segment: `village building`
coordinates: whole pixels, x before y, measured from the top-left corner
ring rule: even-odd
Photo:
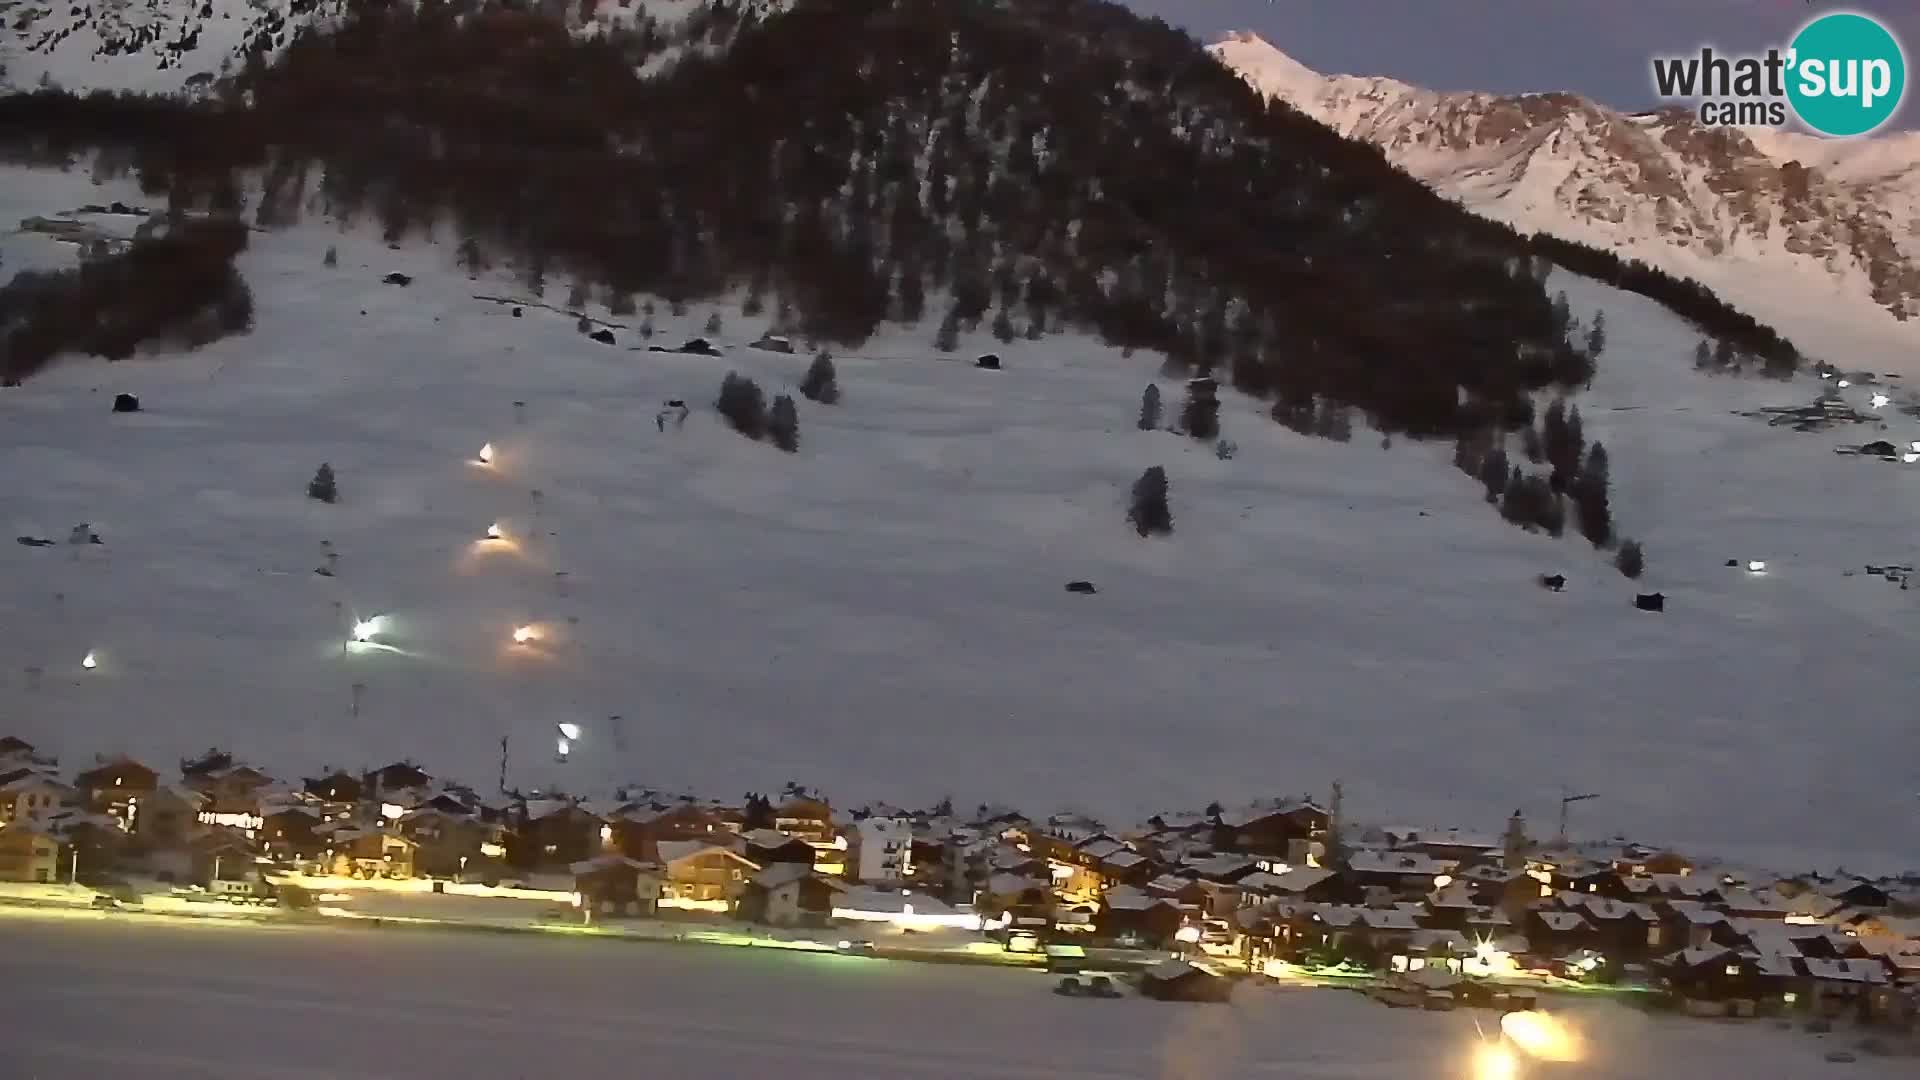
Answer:
[[[684,905],[712,906],[716,910],[726,910],[742,892],[747,879],[761,870],[760,866],[728,847],[699,841],[667,841],[658,845],[661,863],[666,871],[662,898]]]
[[[650,917],[656,914],[662,893],[663,875],[661,866],[628,858],[615,852],[608,852],[570,866],[581,908],[595,916],[610,917]]]
[[[130,758],[120,758],[97,766],[81,773],[75,778],[74,785],[82,797],[83,805],[92,812],[109,815],[119,821],[124,832],[130,827],[127,823],[138,812],[137,807],[142,798],[153,792],[158,782],[157,772]]]
[[[746,921],[781,927],[824,927],[832,922],[836,901],[846,890],[845,884],[814,871],[809,864],[786,862],[768,866],[756,873],[744,883],[735,909],[738,917]]]
[[[366,879],[408,879],[414,876],[414,862],[417,844],[385,826],[332,823],[336,826],[322,832],[327,846],[323,850],[324,872],[335,876]]]
[[[612,844],[613,834],[611,826],[575,800],[556,797],[527,800],[517,807],[518,827],[508,834],[506,842],[508,862],[525,869],[563,869],[596,856]]]
[[[897,885],[904,883],[914,876],[914,823],[905,815],[881,816],[876,815],[856,820],[847,831],[847,865],[850,877],[860,882]]]
[[[46,884],[58,881],[61,869],[59,864],[60,844],[52,835],[31,821],[20,820],[0,827],[0,881]]]
[[[658,844],[664,841],[704,840],[718,843],[731,835],[715,812],[690,799],[670,802],[651,800],[625,802],[609,815],[607,821],[612,830],[612,844],[625,856],[644,862],[659,862]]]
[[[792,863],[813,868],[818,850],[802,838],[772,829],[755,829],[733,838],[731,846],[748,860],[756,865],[764,867],[777,863]]]
[[[1102,894],[1094,922],[1095,933],[1103,939],[1124,944],[1152,948],[1166,948],[1173,942],[1178,931],[1187,921],[1187,909],[1172,899],[1150,895],[1139,889],[1124,885],[1113,888]]]
[[[796,836],[819,848],[836,848],[837,832],[831,807],[825,800],[797,795],[788,798],[774,807],[773,829]]]
[[[76,790],[39,768],[34,767],[0,768],[0,826],[15,822],[32,823],[47,819],[63,808],[71,806],[80,795]]]

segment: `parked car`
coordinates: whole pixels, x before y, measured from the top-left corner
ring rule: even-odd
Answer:
[[[92,897],[91,907],[98,910],[106,910],[110,911],[121,910],[123,905],[114,897],[102,894]]]

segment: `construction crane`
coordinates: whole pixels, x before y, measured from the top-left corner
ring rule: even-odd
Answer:
[[[1576,795],[1572,794],[1570,789],[1563,789],[1564,794],[1560,801],[1559,823],[1557,843],[1559,847],[1565,849],[1568,845],[1568,828],[1569,808],[1572,803],[1593,799],[1600,796],[1596,793],[1589,793]]]

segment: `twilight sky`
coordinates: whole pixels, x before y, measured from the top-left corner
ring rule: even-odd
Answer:
[[[1121,0],[1137,10],[1159,16],[1207,41],[1235,29],[1252,29],[1303,64],[1323,72],[1390,76],[1439,90],[1473,89],[1507,93],[1570,89],[1617,108],[1636,110],[1654,105],[1649,60],[1654,54],[1686,55],[1705,45],[1744,52],[1785,45],[1797,28],[1821,10],[1853,10],[1879,17],[1902,39],[1910,65],[1920,61],[1920,0],[1856,0],[1850,3],[1798,0]],[[1920,128],[1916,88],[1894,124]]]

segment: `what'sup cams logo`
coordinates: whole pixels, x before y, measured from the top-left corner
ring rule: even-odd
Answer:
[[[1710,126],[1787,126],[1791,114],[1812,131],[1835,138],[1869,134],[1888,122],[1900,108],[1906,89],[1906,58],[1901,43],[1886,25],[1868,15],[1836,11],[1806,22],[1785,49],[1771,48],[1763,55],[1728,56],[1703,47],[1697,55],[1655,58],[1652,63],[1655,89],[1662,98],[1698,102],[1699,121]]]

